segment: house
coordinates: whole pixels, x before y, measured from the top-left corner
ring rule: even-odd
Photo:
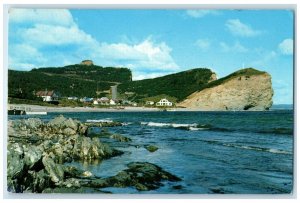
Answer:
[[[111,105],[116,105],[116,103],[112,98],[109,103]]]
[[[99,104],[97,100],[94,100],[93,103],[94,105],[98,105]]]
[[[66,99],[71,100],[77,101],[78,99],[78,97],[72,96],[73,97],[69,97]]]
[[[101,97],[101,98],[97,100],[101,105],[109,105],[110,101],[107,97]]]
[[[93,102],[93,98],[83,97],[85,98],[81,98],[80,101],[86,103],[92,103]]]
[[[146,101],[146,105],[154,105],[154,101]]]
[[[156,106],[172,106],[173,104],[173,103],[169,101],[165,98],[161,99],[158,103],[157,101]]]
[[[80,65],[84,65],[89,66],[94,65],[92,60],[83,60],[80,64]]]
[[[38,91],[36,94],[37,97],[42,97],[44,102],[48,102],[57,101],[59,97],[59,94],[53,90],[49,91],[45,90],[46,91]]]

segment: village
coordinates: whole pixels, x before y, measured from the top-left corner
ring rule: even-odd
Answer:
[[[119,109],[123,108],[127,106],[138,107],[142,107],[146,106],[147,107],[160,108],[175,107],[175,103],[170,101],[166,98],[161,98],[157,101],[147,100],[143,102],[138,103],[127,99],[122,99],[118,98],[117,85],[113,86],[111,86],[109,94],[107,96],[99,97],[100,98],[82,97],[73,96],[65,97],[61,96],[60,93],[54,90],[48,90],[38,91],[34,94],[38,97],[42,99],[42,101],[49,104],[58,105],[62,103],[62,101],[68,101],[73,104],[77,104],[83,106],[90,106],[102,108],[104,107],[111,108],[119,108]]]

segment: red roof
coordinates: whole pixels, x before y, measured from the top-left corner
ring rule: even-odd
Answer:
[[[54,91],[53,90],[51,91],[38,91],[36,94],[36,96],[53,96],[54,95]]]

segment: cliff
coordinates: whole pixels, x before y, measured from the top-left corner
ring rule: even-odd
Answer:
[[[268,110],[272,105],[272,100],[273,92],[271,80],[271,77],[268,73],[256,70],[252,68],[248,68],[236,72],[218,80],[213,81],[208,84],[202,89],[188,96],[185,100],[178,104],[178,106],[203,110]]]

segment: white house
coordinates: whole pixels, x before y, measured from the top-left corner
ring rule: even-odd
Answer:
[[[94,100],[93,103],[94,105],[98,105],[99,104],[97,100]]]
[[[58,99],[58,94],[54,91],[49,91],[45,90],[47,91],[38,91],[36,94],[37,97],[41,97],[44,99],[42,100],[46,102],[57,101]]]
[[[146,101],[146,105],[154,105],[154,101]]]
[[[116,102],[114,100],[110,99],[110,103],[108,104],[112,105],[116,105]]]
[[[158,103],[157,101],[156,106],[172,106],[173,104],[173,103],[169,101],[165,98],[161,99]]]

